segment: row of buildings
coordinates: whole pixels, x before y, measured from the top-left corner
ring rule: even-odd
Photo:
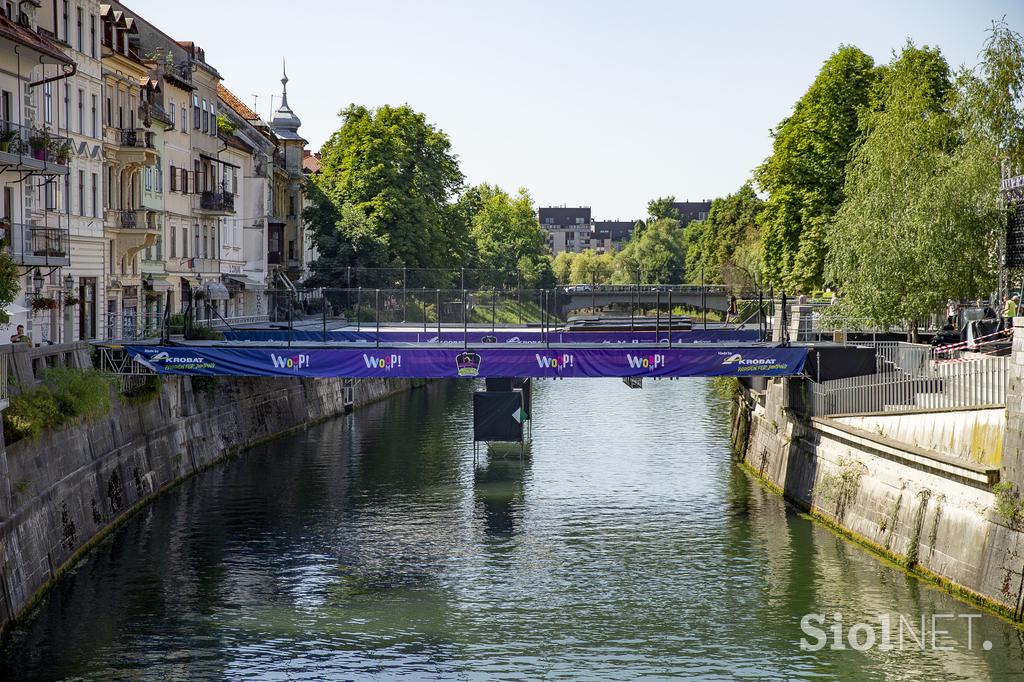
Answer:
[[[617,220],[597,221],[592,218],[591,207],[584,206],[580,207],[555,206],[538,208],[538,220],[545,233],[548,245],[553,255],[568,251],[576,253],[588,250],[604,253],[620,248],[630,237],[637,221],[621,221]],[[684,224],[694,220],[703,220],[707,218],[712,203],[708,200],[696,202],[672,202],[671,207],[675,209]]]
[[[23,323],[35,343],[151,335],[165,314],[173,314],[200,300],[224,318],[266,315],[267,289],[293,288],[303,276],[307,247],[300,221],[303,167],[310,162],[296,114],[288,107],[286,75],[282,79],[281,105],[267,122],[222,86],[222,76],[198,45],[174,39],[119,2],[102,3],[91,0],[24,0],[0,3],[0,223],[6,244],[19,270],[21,293],[8,310],[10,328]]]

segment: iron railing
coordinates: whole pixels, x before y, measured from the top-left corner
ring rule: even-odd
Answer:
[[[234,195],[228,192],[203,191],[200,196],[200,208],[205,210],[220,211],[234,211]]]
[[[54,227],[15,223],[9,226],[11,233],[10,246],[12,257],[18,265],[67,265],[69,260],[70,244],[69,229],[65,227]]]
[[[817,416],[951,409],[966,409],[1005,406],[1009,365],[1009,356],[984,356],[946,361],[932,361],[916,350],[896,348],[894,354],[886,355],[886,349],[879,354],[880,371],[876,374],[817,382],[807,381],[810,413]]]
[[[19,156],[21,159],[42,162],[45,167],[59,166],[66,170],[74,146],[69,137],[58,135],[44,129],[31,127],[0,120],[0,152]]]

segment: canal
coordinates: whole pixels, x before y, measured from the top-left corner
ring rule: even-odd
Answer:
[[[658,679],[684,675],[703,678],[1006,679],[1024,672],[1024,650],[1018,628],[927,585],[805,518],[734,465],[728,450],[728,405],[708,381],[654,381],[635,391],[614,380],[541,381],[535,391],[532,453],[526,459],[490,457],[473,464],[470,382],[437,383],[274,442],[193,478],[156,501],[100,544],[2,645],[0,679],[539,679]],[[801,650],[800,641],[821,641],[801,630],[801,618],[821,613],[829,644],[817,651]],[[876,642],[864,651],[851,648],[845,633],[859,623],[854,643]],[[889,646],[882,645],[882,615],[891,619]],[[843,628],[842,649],[834,648],[832,625]]]

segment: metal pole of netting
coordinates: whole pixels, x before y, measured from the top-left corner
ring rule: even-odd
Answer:
[[[761,340],[764,342],[766,334],[766,321],[764,316],[762,288],[758,287],[758,320],[760,331]]]
[[[347,308],[351,309],[352,305],[351,298],[351,265],[346,268],[347,272],[347,283],[346,288]]]
[[[361,285],[357,290],[356,313],[357,328],[357,332],[361,330],[361,312],[360,308],[361,304]]]
[[[551,316],[551,312],[549,309],[550,299],[550,295],[546,289],[544,293],[545,297],[544,305],[546,322],[545,337],[546,347],[550,348],[550,336]]]
[[[469,304],[467,292],[464,288],[463,291],[463,311],[464,333],[464,348],[468,347],[468,320]]]
[[[660,299],[661,290],[659,285],[656,295],[656,319],[655,342],[656,344],[660,344]]]
[[[293,328],[293,314],[294,302],[291,297],[292,296],[289,292],[288,297],[289,302],[288,309],[288,347],[290,347],[292,342]]]
[[[440,294],[440,290],[439,288],[435,290],[436,299],[435,304],[435,314],[437,325],[438,339],[438,343],[441,343],[442,339],[441,335],[442,333],[441,309]]]
[[[523,313],[521,297],[521,274],[517,269],[517,300],[518,320],[518,324],[521,326],[523,323]]]
[[[321,287],[322,316],[322,330],[323,342],[326,343],[327,339],[327,315],[326,317],[327,304],[326,289]]]
[[[702,265],[701,270],[701,305],[704,331],[707,329],[707,319],[706,294],[704,276],[704,269]]]
[[[380,348],[380,289],[375,289],[375,309],[376,331],[376,346]]]
[[[403,266],[403,280],[402,284],[403,290],[403,300],[402,304],[403,308],[403,323],[407,321],[407,306],[406,308],[407,300],[407,270],[406,266]]]
[[[496,289],[492,289],[492,335],[495,331],[495,327],[496,305]]]
[[[673,325],[673,315],[672,292],[671,288],[668,293],[668,306],[669,310],[668,317],[668,343],[670,349],[672,347]]]
[[[427,331],[427,324],[428,324],[426,307],[425,298],[426,287],[424,286],[422,290],[420,302],[422,308],[423,320],[423,330],[425,334]]]

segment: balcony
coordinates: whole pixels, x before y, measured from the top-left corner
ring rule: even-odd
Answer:
[[[70,266],[70,242],[68,227],[54,227],[15,223],[3,227],[10,233],[4,236],[10,245],[10,252],[15,262],[19,265]]]
[[[150,166],[156,163],[155,133],[149,132],[142,128],[136,128],[120,129],[111,127],[106,129],[104,134],[105,154],[109,160],[128,166]]]
[[[67,174],[73,146],[71,139],[39,128],[32,128],[13,123],[0,121],[0,165],[13,170],[46,174]]]
[[[234,213],[234,195],[229,192],[221,191],[204,191],[200,194],[199,201],[199,208],[204,211],[208,211],[213,213],[226,214]]]

